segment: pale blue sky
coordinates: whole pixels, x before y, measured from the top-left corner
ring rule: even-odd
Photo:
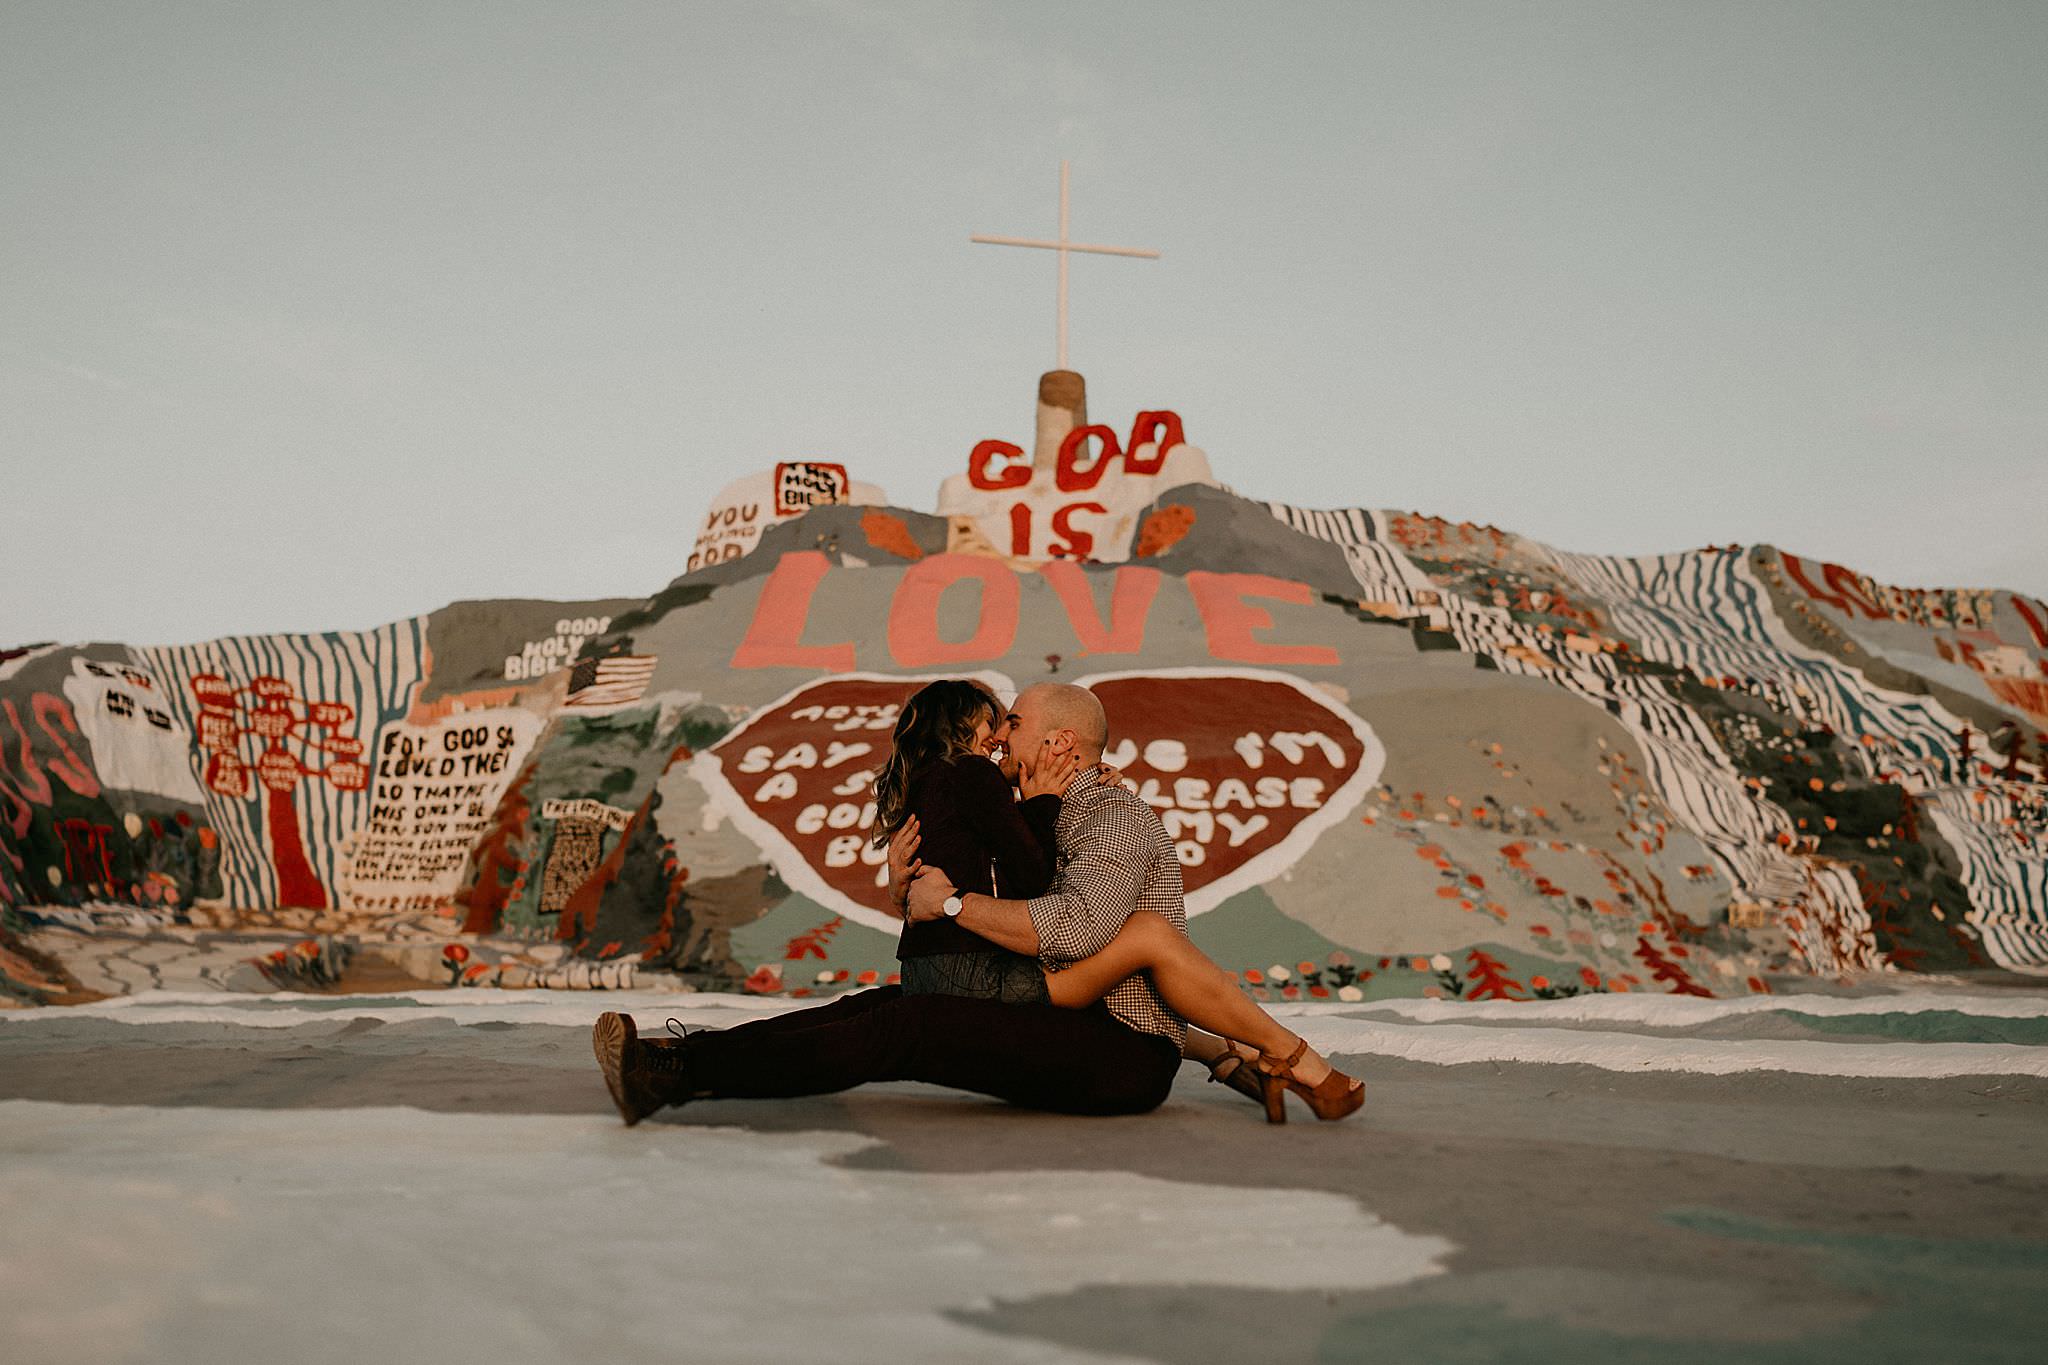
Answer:
[[[707,497],[732,477],[792,456],[835,457],[916,509],[987,435],[1029,443],[1036,376],[1053,363],[1051,256],[968,244],[968,233],[1051,234],[1060,157],[1073,160],[1075,238],[1161,248],[1163,261],[1075,260],[1071,347],[1098,421],[1169,406],[1238,491],[1315,506],[1389,506],[1496,524],[1578,552],[1637,553],[1766,540],[1907,585],[2048,587],[2048,4],[929,4],[95,3],[0,1],[0,637],[179,642],[223,633],[364,627],[472,596],[641,596],[680,573]]]

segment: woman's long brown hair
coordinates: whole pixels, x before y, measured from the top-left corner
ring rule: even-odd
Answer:
[[[877,847],[887,842],[907,819],[907,791],[911,775],[928,762],[978,752],[972,747],[977,720],[987,718],[992,726],[1000,726],[1002,711],[991,693],[977,683],[947,679],[925,685],[904,704],[892,735],[892,753],[875,779],[876,823],[873,842]]]

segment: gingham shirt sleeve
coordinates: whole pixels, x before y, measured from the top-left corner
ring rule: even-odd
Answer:
[[[1062,858],[1049,893],[1027,903],[1027,909],[1040,940],[1040,961],[1053,973],[1105,946],[1133,911],[1158,912],[1185,935],[1186,922],[1180,861],[1155,812],[1131,793],[1085,777],[1069,788],[1057,831]],[[1186,1023],[1160,999],[1147,973],[1119,982],[1103,1000],[1113,1016],[1136,1031],[1164,1037],[1177,1048],[1185,1043]]]
[[[1136,906],[1153,855],[1147,832],[1120,803],[1097,799],[1098,808],[1089,812],[1075,854],[1065,861],[1047,894],[1029,901],[1027,910],[1038,935],[1040,958],[1063,964],[1093,955],[1107,945]]]

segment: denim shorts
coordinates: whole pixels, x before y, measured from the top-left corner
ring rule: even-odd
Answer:
[[[902,960],[901,987],[906,995],[946,995],[997,1000],[1007,1004],[1050,1004],[1044,969],[1035,958],[1003,950],[913,956]]]

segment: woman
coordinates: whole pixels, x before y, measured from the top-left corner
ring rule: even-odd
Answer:
[[[1284,1122],[1284,1092],[1300,1094],[1320,1119],[1342,1118],[1362,1105],[1363,1084],[1336,1071],[1301,1039],[1276,1023],[1168,920],[1152,912],[1138,912],[1100,952],[1050,973],[1034,958],[1003,948],[946,919],[906,924],[898,946],[904,993],[952,994],[1080,1009],[1093,1005],[1124,979],[1144,971],[1167,1006],[1216,1039],[1192,1033],[1187,1054],[1208,1064],[1214,1077],[1264,1101],[1269,1121]],[[892,754],[876,779],[876,845],[891,844],[891,894],[901,915],[910,877],[926,863],[944,872],[958,892],[1028,900],[1044,893],[1052,881],[1061,796],[1078,770],[1070,754],[1032,767],[1020,764],[1020,802],[996,762],[1008,735],[1005,712],[992,694],[972,682],[949,680],[931,683],[908,699],[895,726]]]
[[[944,870],[962,891],[1024,898],[1041,895],[1050,883],[1056,847],[1054,830],[1061,808],[1061,793],[1076,768],[1071,758],[1026,777],[1016,800],[998,765],[1007,728],[999,703],[989,691],[968,681],[944,680],[925,685],[904,704],[892,736],[892,752],[875,780],[876,846],[887,844],[908,823],[918,841],[919,861]],[[905,994],[943,994],[1002,999],[1008,1003],[1041,1003],[1048,1000],[1043,971],[1036,959],[999,947],[950,920],[906,922],[897,950]],[[900,916],[908,877],[896,876],[890,888]]]

